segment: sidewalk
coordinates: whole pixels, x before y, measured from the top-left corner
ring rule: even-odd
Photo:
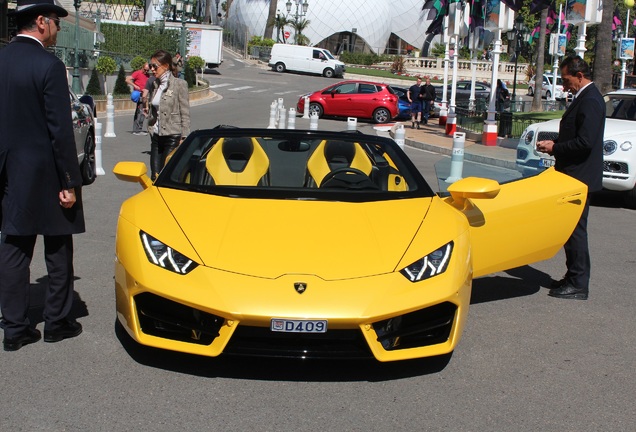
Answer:
[[[516,150],[518,139],[502,138],[497,138],[497,146],[485,146],[466,135],[464,146],[464,159],[475,162],[511,169],[515,169],[516,161]],[[452,155],[453,137],[445,134],[445,126],[440,126],[438,118],[431,118],[428,125],[422,125],[420,129],[412,129],[410,120],[402,122],[405,128],[405,145],[434,152],[448,155]],[[458,127],[456,132],[463,132]]]

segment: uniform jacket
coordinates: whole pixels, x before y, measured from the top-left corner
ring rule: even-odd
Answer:
[[[189,99],[188,87],[186,81],[175,77],[169,72],[167,87],[161,96],[158,113],[152,102],[155,94],[161,82],[158,78],[154,80],[153,87],[148,99],[150,106],[150,114],[148,120],[149,127],[154,126],[158,118],[160,118],[158,135],[162,136],[167,135],[180,135],[184,137],[190,134],[190,122]]]
[[[65,65],[55,56],[46,50],[34,39],[23,37],[17,37],[0,52],[0,198],[2,202],[1,233],[12,235],[65,235],[83,232],[85,228],[80,189],[82,181],[73,132],[69,90]],[[76,188],[77,201],[71,209],[64,209],[59,203],[59,191]]]
[[[555,169],[571,176],[587,184],[589,192],[599,191],[602,187],[603,165],[603,142],[606,110],[603,98],[596,86],[592,83],[582,91],[569,106],[561,119],[558,138],[553,148],[553,154],[555,158]]]

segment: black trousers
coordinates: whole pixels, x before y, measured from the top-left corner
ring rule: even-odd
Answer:
[[[591,263],[588,244],[587,225],[589,210],[589,203],[590,197],[589,193],[581,216],[572,234],[564,246],[567,270],[565,277],[569,282],[577,288],[589,290],[589,284]]]
[[[154,181],[156,177],[162,169],[165,164],[167,156],[180,144],[181,135],[172,135],[160,136],[154,133],[151,137],[151,152],[150,156],[151,174],[151,179]]]
[[[133,132],[142,132],[144,123],[146,117],[143,111],[143,104],[140,100],[140,102],[138,102],[134,113],[133,124]]]
[[[30,325],[28,317],[29,303],[30,268],[37,236],[14,236],[2,234],[0,241],[0,305],[5,338],[15,338],[25,331]],[[72,308],[74,288],[73,253],[73,239],[71,234],[60,236],[44,236],[45,260],[48,273],[49,285],[46,291],[43,316],[45,324],[45,330],[55,330],[61,325],[60,320],[66,319]]]

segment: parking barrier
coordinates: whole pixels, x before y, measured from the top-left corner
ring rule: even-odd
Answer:
[[[305,96],[304,98],[304,102],[303,119],[310,119],[309,110],[309,106],[310,102],[309,100],[309,96]]]
[[[318,114],[316,113],[311,113],[310,116],[310,130],[318,130]]]
[[[357,118],[353,117],[348,117],[347,122],[347,130],[350,131],[356,131],[357,129]]]
[[[287,129],[295,129],[296,113],[296,112],[295,108],[289,108],[288,118]]]
[[[270,106],[270,112],[268,129],[275,129],[276,127],[277,107],[278,106],[276,101],[273,101],[271,105]]]
[[[286,127],[286,113],[284,105],[279,105],[279,117],[278,128],[281,129],[285,129]]]
[[[106,131],[103,137],[116,137],[114,126],[114,116],[115,110],[113,100],[113,96],[110,92],[107,96],[107,105],[106,109],[107,113],[106,118],[107,118],[106,127]]]
[[[398,124],[395,130],[395,136],[394,140],[402,150],[405,146],[405,132],[404,125],[402,124]]]
[[[98,175],[105,175],[105,171],[102,165],[102,123],[95,121],[95,151],[96,173]]]
[[[453,142],[451,160],[450,175],[445,181],[448,183],[452,183],[462,179],[464,157],[465,137],[466,134],[462,132],[456,132],[453,138]]]

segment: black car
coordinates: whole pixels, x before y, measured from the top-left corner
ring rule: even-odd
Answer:
[[[95,105],[91,96],[85,95],[79,98],[75,94],[69,86],[70,104],[73,126],[75,140],[80,167],[84,185],[90,185],[95,181],[96,177],[95,140]]]
[[[457,106],[467,106],[470,99],[472,82],[469,80],[462,80],[457,81],[456,90],[456,100]],[[491,88],[490,84],[482,82],[475,82],[475,100],[477,104],[484,103],[486,107],[489,101]],[[436,86],[436,96],[442,99],[443,88],[442,86]],[[452,89],[452,83],[449,83],[447,89],[447,101],[450,101]]]

